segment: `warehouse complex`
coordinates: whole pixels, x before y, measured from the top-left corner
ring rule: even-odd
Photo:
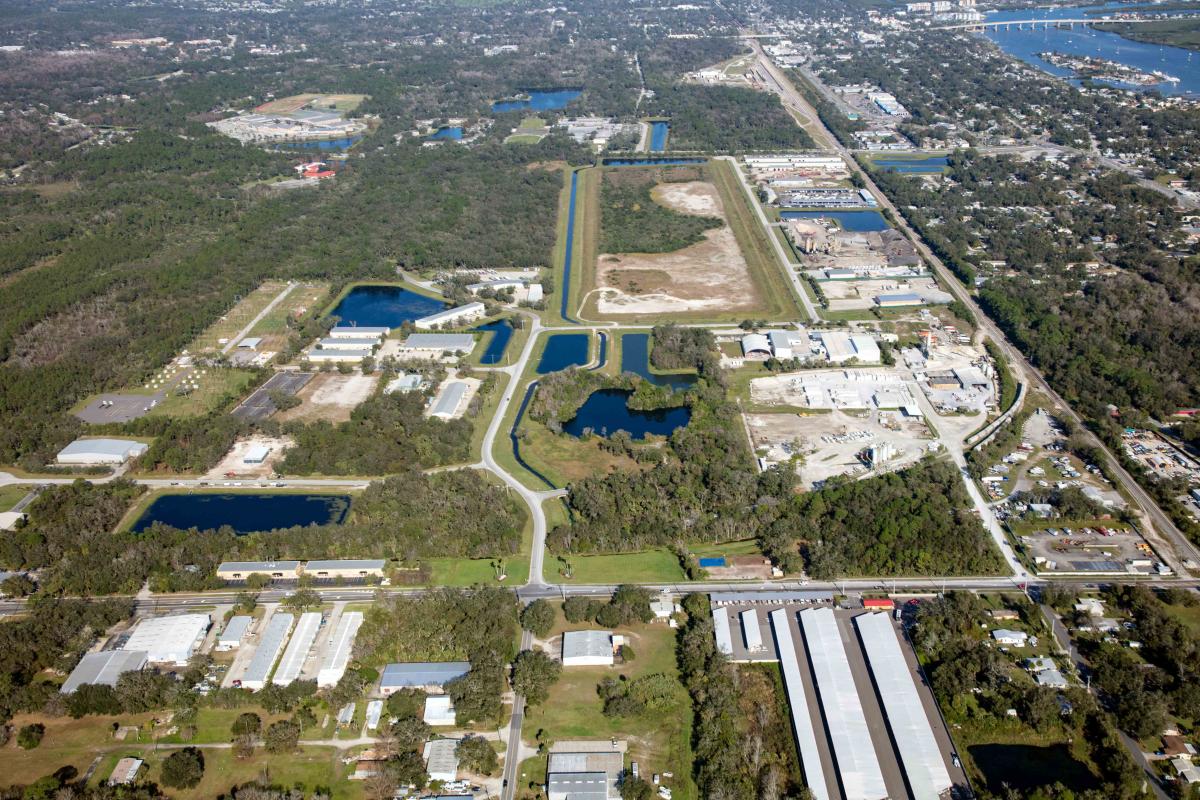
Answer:
[[[320,612],[307,612],[302,614],[272,679],[272,683],[283,686],[289,685],[299,677],[304,662],[321,626],[322,616]]]
[[[211,622],[208,614],[183,614],[142,620],[123,645],[121,650],[145,652],[148,662],[185,666],[202,642]]]
[[[94,438],[90,439],[77,439],[58,452],[56,459],[60,465],[75,466],[119,465],[144,453],[148,448],[147,444],[134,440],[110,438]]]
[[[906,796],[918,800],[944,800],[955,786],[966,788],[965,774],[953,764],[952,745],[912,653],[903,645],[888,613],[833,608],[826,593],[801,593],[789,598],[767,592],[713,593],[711,605],[717,645],[733,661],[779,661],[806,783],[816,800],[882,800]]]
[[[147,662],[147,655],[146,651],[120,650],[111,650],[102,652],[85,654],[60,688],[61,694],[71,694],[83,685],[98,685],[115,686],[120,676],[126,672],[143,669]]]
[[[276,613],[270,619],[260,638],[257,648],[241,680],[242,688],[258,691],[265,687],[273,667],[283,649],[294,620],[293,615],[286,613]]]

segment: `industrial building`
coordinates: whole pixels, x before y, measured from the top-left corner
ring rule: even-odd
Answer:
[[[299,578],[300,562],[293,560],[282,560],[280,561],[245,561],[223,562],[218,565],[216,573],[217,577],[227,582],[243,582],[252,575],[265,575],[273,580],[294,581]]]
[[[614,638],[611,631],[586,630],[565,632],[562,637],[562,666],[611,666],[614,662]]]
[[[319,349],[314,347],[305,351],[304,356],[308,361],[319,363],[357,363],[371,353],[365,351],[348,349]]]
[[[315,560],[307,562],[303,568],[303,575],[320,580],[363,580],[369,577],[383,578],[386,559],[336,559],[334,560]]]
[[[388,382],[384,389],[384,394],[390,394],[399,392],[404,393],[421,390],[425,384],[423,377],[417,373],[401,373],[395,378]]]
[[[822,331],[817,334],[822,346],[825,350],[828,359],[831,363],[840,364],[856,358],[859,363],[870,364],[878,364],[881,360],[881,354],[878,345],[871,336],[864,334],[853,334],[841,331]]]
[[[430,416],[445,420],[453,419],[460,415],[461,411],[460,407],[467,392],[468,384],[462,381],[447,381],[441,388],[430,409]]]
[[[149,448],[146,443],[128,439],[106,438],[96,438],[92,439],[77,439],[58,452],[56,459],[58,464],[73,466],[119,465],[142,454]]]
[[[355,351],[365,354],[369,354],[382,342],[377,338],[369,338],[329,337],[318,340],[319,349],[325,349],[347,351]]]
[[[228,651],[239,647],[249,628],[253,618],[245,615],[239,615],[231,618],[217,638],[215,646],[216,651]]]
[[[301,616],[272,678],[272,683],[282,686],[288,686],[298,678],[321,625],[323,615],[319,612],[304,612]]]
[[[127,651],[144,651],[149,662],[185,666],[202,642],[211,622],[209,614],[194,613],[144,619],[120,648]]]
[[[456,327],[468,324],[484,317],[485,313],[485,305],[481,302],[473,302],[456,307],[439,311],[416,320],[412,323],[417,329],[430,330],[439,327]]]
[[[476,342],[475,337],[468,333],[444,334],[410,334],[399,346],[399,352],[408,355],[435,358],[447,352],[452,353],[460,352],[470,354],[474,349]]]
[[[85,654],[59,689],[62,694],[70,694],[83,685],[100,685],[115,686],[122,673],[143,669],[147,662],[147,651],[112,650]]]
[[[426,698],[423,715],[423,721],[430,726],[454,726],[456,722],[456,713],[450,697],[446,695],[438,695]]]
[[[337,339],[351,339],[372,338],[379,340],[390,334],[392,328],[384,326],[336,326],[330,329],[328,336]]]
[[[243,457],[243,464],[263,464],[273,448],[266,445],[253,445],[246,453]]]
[[[892,308],[922,305],[926,302],[920,294],[909,292],[895,292],[878,295],[874,298],[877,306],[881,308]]]
[[[546,789],[549,800],[616,800],[620,797],[619,782],[625,768],[627,742],[616,740],[598,741],[561,741],[551,746],[547,762],[547,780]]]
[[[275,663],[283,649],[294,620],[293,615],[288,613],[275,613],[271,617],[262,633],[256,650],[241,680],[242,688],[258,691],[265,687]]]
[[[745,156],[743,161],[753,174],[780,172],[790,172],[800,170],[812,170],[832,172],[847,172],[847,165],[840,157],[821,153],[793,153],[787,154]]]
[[[339,620],[318,673],[317,682],[319,687],[323,688],[336,685],[341,679],[345,672],[352,652],[353,644],[364,618],[361,612],[343,612]]]
[[[439,693],[443,691],[446,684],[467,674],[470,670],[470,661],[454,661],[452,662],[417,662],[391,663],[385,666],[380,681],[380,694],[386,697],[401,689],[412,688],[420,688],[428,692]]]
[[[770,342],[767,336],[759,333],[753,333],[742,336],[741,343],[741,347],[744,357],[748,359],[766,359],[771,357],[772,353]]]
[[[435,739],[425,743],[423,753],[430,781],[452,782],[457,779],[458,760],[456,752],[458,739]]]

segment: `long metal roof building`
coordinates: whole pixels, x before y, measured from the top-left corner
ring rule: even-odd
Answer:
[[[448,419],[454,416],[469,386],[463,381],[451,381],[444,387],[435,402],[430,412],[431,416]]]
[[[320,668],[317,679],[319,687],[329,687],[337,684],[345,673],[352,651],[354,641],[363,622],[363,613],[355,611],[342,613],[327,651],[326,656]]]
[[[276,613],[271,618],[261,636],[256,650],[242,679],[242,687],[256,691],[263,688],[271,671],[283,648],[294,619],[293,615],[286,613]]]
[[[797,655],[789,624],[789,611],[781,608],[770,612],[769,616],[775,636],[784,682],[792,717],[794,731],[801,759],[805,780],[815,800],[830,800],[831,795],[822,765],[815,732],[809,712],[809,701],[804,686]]]
[[[716,646],[719,652],[729,655],[733,654],[733,647],[728,612],[724,607],[716,607],[712,609]]]
[[[299,621],[272,679],[272,683],[284,686],[288,685],[298,678],[306,658],[320,628],[322,616],[321,612],[306,612],[300,615]]]
[[[741,624],[745,646],[748,651],[754,652],[763,650],[763,641],[760,628],[757,611],[754,609],[747,609],[740,613]]]
[[[112,650],[84,655],[60,688],[61,694],[71,694],[83,685],[100,685],[115,686],[122,673],[142,669],[147,662],[147,651]]]
[[[888,793],[866,718],[832,608],[802,610],[799,615],[826,724],[846,800],[884,800]]]
[[[869,613],[854,618],[886,715],[888,724],[900,755],[902,765],[914,800],[937,800],[952,787],[952,781],[916,687],[912,672],[904,656],[894,628],[887,614]]]

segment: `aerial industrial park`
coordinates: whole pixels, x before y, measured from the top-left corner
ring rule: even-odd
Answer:
[[[1093,800],[1200,797],[1200,380],[1194,367],[1200,215],[1200,80],[1190,8],[932,2],[872,6],[768,0],[661,7],[584,3],[285,4],[202,1],[129,7],[100,0],[56,9],[16,8],[0,42],[0,193],[8,209],[0,238],[0,634],[8,668],[0,689],[0,798],[497,800]]]

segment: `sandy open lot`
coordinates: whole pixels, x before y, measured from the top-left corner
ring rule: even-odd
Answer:
[[[660,254],[599,254],[597,266],[597,309],[602,314],[665,314],[714,309],[729,310],[758,308],[761,301],[750,275],[748,266],[730,226],[705,231],[705,240],[681,250]],[[702,181],[660,185],[653,190],[654,198],[677,212],[725,218],[721,199],[715,185]]]
[[[801,415],[790,413],[746,414],[745,418],[755,451],[769,463],[787,462],[797,451],[804,459],[798,470],[803,485],[809,489],[816,482],[841,474],[862,475],[869,469],[856,455],[865,448],[887,444],[893,448],[894,454],[880,467],[879,471],[892,470],[915,462],[929,449],[929,432],[922,421],[902,418],[899,412],[883,411],[849,414],[836,410],[828,413]]]
[[[261,435],[255,435],[237,440],[229,451],[214,468],[207,473],[207,478],[221,478],[232,472],[238,478],[267,478],[275,472],[274,464],[282,458],[284,450],[295,443],[288,437],[272,437]],[[263,464],[247,464],[243,461],[247,453],[256,445],[263,445],[272,449]]]
[[[379,379],[378,375],[363,375],[356,373],[345,375],[335,372],[317,374],[297,395],[302,401],[301,405],[276,415],[280,421],[299,419],[307,421],[322,419],[334,422],[340,422],[348,420],[353,409],[371,396]]]

